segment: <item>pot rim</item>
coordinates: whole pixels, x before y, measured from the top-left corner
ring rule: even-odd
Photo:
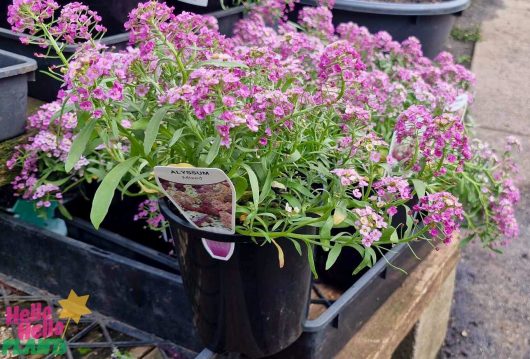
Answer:
[[[372,14],[404,16],[411,15],[427,16],[446,15],[457,13],[467,9],[470,5],[470,0],[444,0],[434,3],[393,3],[381,1],[381,2],[362,0],[337,0],[333,9]],[[305,5],[316,5],[316,0],[302,0],[301,3]]]

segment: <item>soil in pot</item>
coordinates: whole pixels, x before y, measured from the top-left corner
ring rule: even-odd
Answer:
[[[285,264],[283,268],[279,267],[277,250],[273,244],[256,245],[249,237],[235,235],[217,234],[196,229],[178,215],[172,204],[161,203],[162,214],[169,220],[172,234],[174,239],[184,285],[193,308],[195,325],[203,342],[210,350],[220,353],[228,352],[241,353],[251,358],[259,358],[279,352],[295,341],[302,334],[302,325],[306,318],[310,292],[311,274],[305,246],[301,246],[303,253],[301,257],[291,242],[285,239],[277,239],[277,243],[281,246],[285,257]],[[232,256],[226,261],[212,258],[202,245],[202,238],[217,241],[236,243]],[[307,228],[308,233],[314,229]]]

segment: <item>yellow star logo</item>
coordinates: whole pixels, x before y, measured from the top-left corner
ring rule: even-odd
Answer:
[[[86,315],[91,313],[91,312],[86,305],[90,295],[78,296],[73,289],[71,290],[67,299],[63,299],[58,302],[62,309],[59,314],[59,319],[64,319],[73,320],[77,325],[82,317],[80,316]]]

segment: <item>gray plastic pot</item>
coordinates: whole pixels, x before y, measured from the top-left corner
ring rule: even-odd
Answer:
[[[0,141],[2,141],[22,134],[25,131],[27,104],[28,81],[34,80],[34,72],[37,68],[36,61],[32,59],[5,51],[0,50]]]
[[[457,16],[470,5],[470,0],[451,0],[429,3],[394,3],[374,1],[352,0],[337,0],[333,10],[333,21],[336,25],[350,21],[366,27],[373,33],[380,31],[387,31],[396,41],[402,41],[411,36],[417,37],[422,44],[424,55],[431,58],[435,57],[443,48]],[[302,0],[302,4],[315,5],[315,0]]]

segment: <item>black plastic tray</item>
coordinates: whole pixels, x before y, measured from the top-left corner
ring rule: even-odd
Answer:
[[[0,213],[0,272],[52,293],[65,297],[72,288],[78,293],[90,295],[91,308],[142,330],[177,343],[196,352],[203,349],[192,325],[191,309],[183,288],[181,277],[177,274],[166,271],[77,240],[26,224],[7,214]],[[100,245],[106,245],[103,231]],[[130,242],[129,247],[133,248],[134,244]]]
[[[46,70],[51,66],[56,65],[60,65],[60,60],[34,57],[34,53],[41,53],[43,50],[36,45],[22,45],[20,42],[20,34],[5,28],[0,28],[0,48],[8,51],[35,59],[39,70]],[[36,81],[29,84],[29,95],[40,100],[47,101],[54,101],[60,88],[60,82],[41,72],[36,72]],[[244,6],[239,6],[223,10],[206,13],[217,18],[219,26],[219,31],[223,34],[228,36],[232,35],[232,30],[235,23],[244,16]],[[128,44],[129,34],[126,32],[104,37],[100,42],[110,47],[115,47],[118,49],[124,49]],[[74,45],[66,45],[63,50],[67,57],[74,53],[78,46]]]
[[[173,258],[152,250],[111,232],[103,230],[95,231],[88,222],[77,219],[68,222],[69,231],[76,239],[63,236],[27,225],[9,215],[0,213],[0,272],[56,294],[66,295],[70,289],[91,295],[91,304],[94,309],[195,351],[198,359],[212,359],[220,356],[206,349],[200,344],[192,324],[191,311],[178,271],[178,264]],[[403,282],[407,275],[387,264],[386,260],[379,260],[376,265],[359,278],[357,282],[334,301],[324,297],[312,301],[318,305],[326,305],[327,309],[318,318],[305,321],[303,334],[294,344],[270,358],[278,359],[295,358],[313,359],[332,358]],[[408,272],[412,271],[420,262],[405,243],[386,253],[386,259],[393,265]],[[432,249],[432,245],[425,241],[411,243],[411,247],[419,258],[423,259]]]

